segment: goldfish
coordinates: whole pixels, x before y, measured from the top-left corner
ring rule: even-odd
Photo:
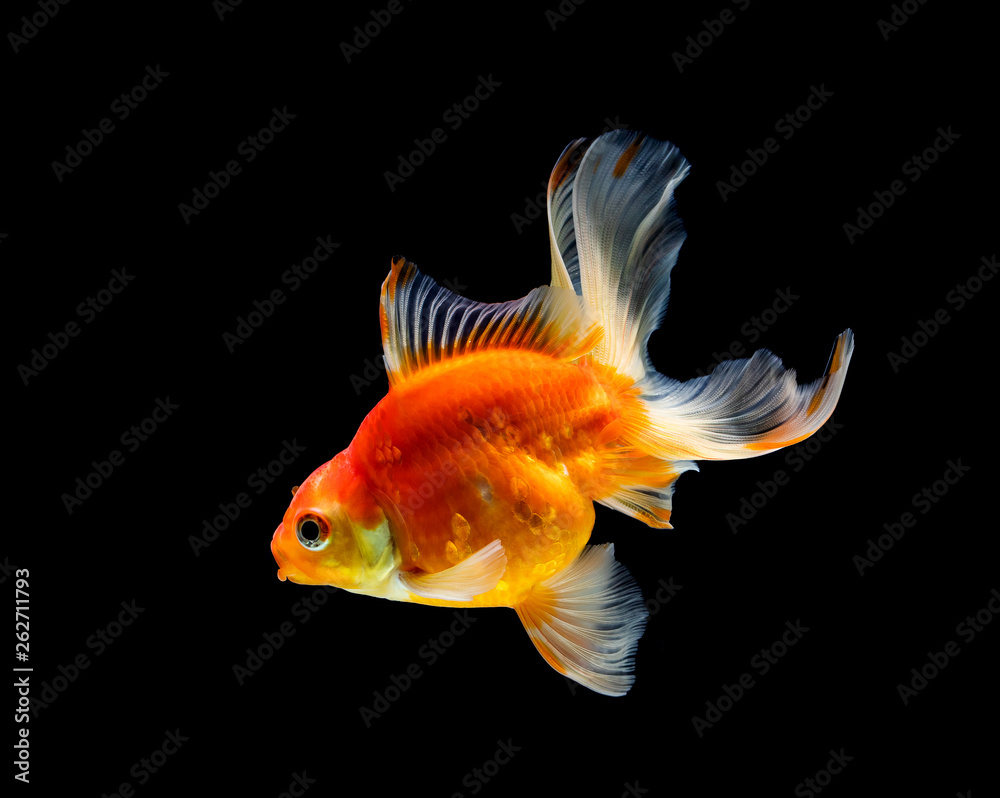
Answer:
[[[454,608],[505,607],[515,610],[539,653],[554,670],[598,693],[621,697],[633,686],[636,649],[648,616],[639,585],[614,555],[614,544],[587,545],[595,522],[595,501],[655,528],[669,530],[675,481],[701,461],[756,457],[802,441],[822,427],[838,403],[853,350],[851,329],[838,336],[824,376],[801,386],[779,358],[764,348],[747,359],[725,361],[708,375],[681,381],[657,373],[646,346],[666,311],[672,268],[686,235],[673,196],[691,167],[674,145],[634,131],[614,130],[594,139],[576,139],[564,149],[547,182],[547,204],[552,282],[508,303],[478,303],[440,285],[405,258],[395,256],[381,289],[379,317],[389,391],[362,422],[349,446],[317,469],[298,488],[270,543],[280,579],[399,601]]]

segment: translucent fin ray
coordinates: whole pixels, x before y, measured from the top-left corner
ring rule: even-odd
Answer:
[[[554,669],[594,691],[611,696],[620,696],[627,693],[634,681],[633,661],[638,642],[643,633],[648,615],[639,588],[625,567],[615,560],[613,544],[587,547],[581,555],[563,570],[534,587],[528,599],[515,608],[537,650]]]
[[[391,386],[425,367],[458,356],[488,349],[515,348],[542,353],[560,359],[575,359],[591,351],[603,334],[582,301],[570,290],[544,286],[535,289],[521,299],[502,303],[480,303],[461,297],[420,272],[414,263],[397,257],[382,287],[380,315],[385,362]]]
[[[853,351],[853,332],[849,329],[838,337],[824,376],[806,385],[797,384],[795,370],[785,370],[780,359],[766,350],[758,350],[751,358],[724,362],[710,375],[682,383],[656,374],[639,386],[646,417],[635,415],[626,421],[625,438],[662,457],[672,460],[712,460],[754,457],[799,442],[816,432],[830,417],[839,399]]]
[[[475,596],[488,592],[496,587],[503,575],[506,567],[507,558],[500,540],[494,541],[450,568],[436,573],[400,573],[398,577],[399,583],[405,590],[424,598],[454,601],[471,601]]]
[[[646,353],[647,340],[663,318],[669,294],[669,275],[686,234],[675,209],[674,191],[689,172],[689,164],[673,144],[627,130],[615,130],[599,137],[572,166],[572,158],[584,145],[575,142],[565,153],[567,177],[553,189],[550,181],[553,238],[569,278],[596,313],[605,335],[592,354],[594,359],[637,381],[653,370]],[[572,225],[565,205],[572,205]],[[566,185],[572,175],[572,189]]]

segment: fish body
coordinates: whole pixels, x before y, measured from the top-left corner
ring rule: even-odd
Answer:
[[[575,559],[589,539],[594,520],[593,502],[606,490],[600,469],[602,434],[618,421],[620,399],[591,365],[556,361],[539,353],[503,350],[486,352],[429,368],[391,393],[367,416],[350,448],[371,487],[392,500],[402,521],[397,538],[404,568],[440,572],[499,538],[507,555],[507,571],[496,587],[461,606],[515,606],[539,583]]]
[[[390,391],[362,423],[349,447],[314,472],[299,489],[271,541],[281,578],[307,584],[331,584],[354,592],[403,601],[454,607],[506,606],[516,610],[536,648],[554,669],[598,692],[622,696],[633,683],[632,660],[647,617],[640,590],[608,546],[587,546],[595,519],[594,502],[604,503],[656,528],[669,528],[675,480],[699,460],[754,457],[803,440],[821,427],[837,404],[854,344],[850,330],[839,337],[824,376],[804,386],[767,350],[722,365],[711,375],[679,383],[655,372],[645,346],[665,310],[670,272],[685,234],[674,209],[673,192],[689,168],[674,146],[627,131],[613,131],[592,142],[578,140],[565,149],[549,180],[549,220],[553,282],[509,303],[475,303],[442,287],[403,258],[395,258],[382,288],[380,319]]]

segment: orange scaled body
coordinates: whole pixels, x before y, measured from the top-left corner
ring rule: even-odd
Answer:
[[[438,573],[499,538],[507,554],[507,570],[497,587],[462,606],[515,606],[533,586],[575,559],[589,539],[594,520],[593,503],[603,483],[598,468],[603,433],[615,427],[620,401],[589,364],[561,362],[533,352],[499,350],[481,353],[434,365],[393,389],[365,419],[350,447],[350,456],[370,486],[391,498],[403,519],[397,541],[405,568]],[[421,603],[457,606],[457,602],[425,599]]]

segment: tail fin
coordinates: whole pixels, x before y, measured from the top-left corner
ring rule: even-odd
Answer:
[[[669,277],[686,234],[674,206],[674,190],[689,172],[689,164],[673,145],[632,131],[615,130],[591,142],[577,140],[566,148],[553,171],[547,188],[553,285],[573,288],[596,311],[605,335],[589,357],[621,380],[625,396],[622,430],[605,457],[610,485],[609,494],[597,500],[657,527],[669,527],[674,481],[682,471],[698,469],[693,460],[750,458],[800,441],[817,431],[828,419],[838,401],[853,349],[853,335],[848,329],[838,339],[825,376],[807,385],[797,385],[794,370],[785,370],[779,358],[763,349],[749,359],[724,362],[709,376],[680,382],[658,374],[648,359],[647,343],[665,311],[669,293]]]

